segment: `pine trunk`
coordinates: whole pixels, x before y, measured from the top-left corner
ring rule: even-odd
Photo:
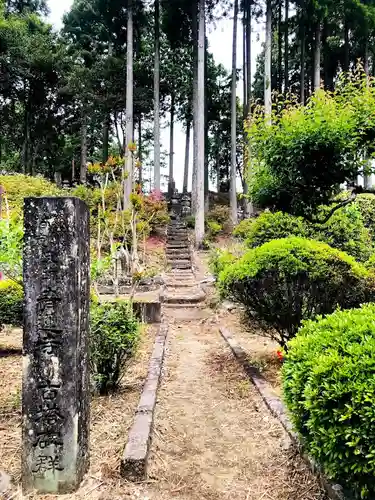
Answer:
[[[300,28],[300,42],[301,46],[300,53],[300,100],[301,104],[305,104],[305,54],[306,50],[305,33],[305,24],[304,9],[303,5],[301,9]]]
[[[344,71],[348,72],[349,71],[350,61],[350,55],[349,34],[349,27],[347,18],[345,18],[344,31]]]
[[[168,192],[171,197],[174,191],[174,126],[175,104],[175,97],[174,92],[171,95],[170,121],[170,137],[169,160],[169,169],[168,188]]]
[[[285,0],[285,20],[284,25],[285,23],[284,31],[285,29],[284,36],[285,34],[284,43],[284,87],[285,87],[284,91],[286,94],[289,90],[289,0]]]
[[[160,163],[160,9],[159,0],[155,0],[155,28],[154,37],[155,35],[154,46],[155,53],[154,60],[154,190],[160,191],[161,186]]]
[[[272,29],[272,7],[271,0],[267,0],[266,17],[266,24],[265,47],[265,57],[264,80],[264,94],[265,112],[265,116],[266,122],[271,123],[272,107],[271,70],[272,58],[271,60]]]
[[[197,190],[197,176],[198,154],[198,4],[199,0],[193,0],[192,16],[192,20],[193,50],[193,123],[193,159],[192,182],[191,207],[193,216],[196,212]]]
[[[195,240],[197,248],[201,247],[204,238],[205,228],[204,197],[204,169],[205,147],[205,132],[204,121],[205,99],[204,76],[205,42],[205,0],[199,0],[198,29],[198,76],[196,125],[197,133],[197,161],[196,192],[195,235]]]
[[[141,116],[139,116],[138,121],[138,181],[141,186],[143,181],[142,160],[143,155],[142,148],[142,120]]]
[[[128,148],[133,142],[133,0],[129,0],[129,3],[127,11],[128,18],[127,19],[127,71],[126,94],[126,126],[125,149],[126,153],[125,162],[124,197],[124,208],[127,209],[130,207],[130,198],[133,186],[133,155],[131,149]]]
[[[280,94],[282,91],[282,85],[283,81],[282,68],[283,57],[282,50],[282,41],[283,37],[282,26],[282,0],[279,0],[278,7],[278,90]]]
[[[234,5],[233,32],[232,55],[232,75],[231,98],[231,158],[230,181],[230,204],[231,222],[234,227],[237,223],[237,199],[236,188],[237,166],[237,98],[236,94],[237,80],[236,76],[237,64],[237,29],[238,7],[238,0],[235,0]]]
[[[251,74],[251,4],[250,0],[246,0],[246,60],[246,69],[247,77],[246,75],[247,89],[247,108],[246,112],[248,117],[251,110],[252,87]]]
[[[102,159],[103,163],[106,163],[108,159],[109,143],[109,134],[110,122],[110,118],[111,117],[107,116],[104,121],[103,126],[103,144]]]
[[[184,172],[183,187],[183,192],[187,194],[188,188],[188,184],[189,166],[190,144],[190,143],[191,122],[189,118],[186,123],[186,135],[185,156]]]
[[[316,25],[315,40],[314,60],[313,83],[313,92],[320,88],[321,78],[320,72],[321,70],[321,24],[319,20]]]

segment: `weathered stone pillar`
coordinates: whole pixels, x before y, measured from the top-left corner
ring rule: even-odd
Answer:
[[[88,365],[89,263],[89,213],[86,204],[77,198],[27,198],[24,207],[24,272],[23,277],[25,294],[23,356],[23,384],[22,401],[23,423],[22,482],[24,491],[35,489],[40,493],[72,493],[79,485],[89,464],[89,375]]]

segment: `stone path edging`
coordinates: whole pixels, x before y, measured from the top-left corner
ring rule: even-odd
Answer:
[[[158,387],[160,382],[165,350],[166,341],[168,333],[168,324],[162,323],[157,334],[150,359],[147,377],[141,394],[138,406],[135,412],[135,418],[128,435],[128,439],[121,462],[121,475],[127,479],[133,481],[140,481],[145,479],[147,470],[147,461],[151,443],[154,412],[156,404]]]
[[[327,478],[313,459],[304,452],[303,447],[298,436],[293,430],[292,424],[289,419],[285,408],[280,398],[274,394],[272,388],[256,367],[252,366],[247,359],[247,354],[237,342],[232,335],[230,331],[221,326],[219,329],[221,335],[232,351],[234,355],[245,371],[258,391],[264,402],[271,412],[280,422],[292,440],[297,446],[302,456],[311,470],[318,478],[328,497],[332,500],[352,500],[352,497],[338,484],[334,484]]]

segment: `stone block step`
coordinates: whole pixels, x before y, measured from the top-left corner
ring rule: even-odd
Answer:
[[[172,261],[167,261],[170,266],[175,269],[191,269],[191,262],[186,260],[184,260],[178,261],[174,260]]]
[[[183,234],[171,235],[170,234],[167,236],[167,240],[168,244],[170,241],[189,241],[189,237],[187,234]]]
[[[201,304],[203,303],[185,303],[181,304],[177,303],[163,303],[163,307],[166,308],[168,308],[169,312],[172,309],[195,309],[200,310],[201,308]]]
[[[185,253],[167,253],[167,260],[187,260],[191,261],[191,256],[189,253],[183,252]]]
[[[196,282],[194,281],[185,280],[183,281],[169,280],[165,282],[168,289],[170,288],[174,289],[181,288],[193,288],[196,286]]]
[[[163,297],[164,303],[175,304],[194,304],[199,303],[205,300],[205,295],[203,291],[195,291],[191,293],[186,293],[170,292],[168,291]]]
[[[167,246],[166,249],[166,253],[169,254],[174,254],[189,253],[190,256],[190,247],[185,245],[186,246],[172,247]]]

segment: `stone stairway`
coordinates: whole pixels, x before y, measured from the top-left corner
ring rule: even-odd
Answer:
[[[205,299],[205,294],[201,288],[197,283],[192,268],[192,255],[188,229],[184,223],[175,218],[170,224],[167,231],[167,239],[166,252],[167,262],[169,269],[165,277],[165,287],[162,295],[162,299],[166,308],[189,308],[199,306]]]

